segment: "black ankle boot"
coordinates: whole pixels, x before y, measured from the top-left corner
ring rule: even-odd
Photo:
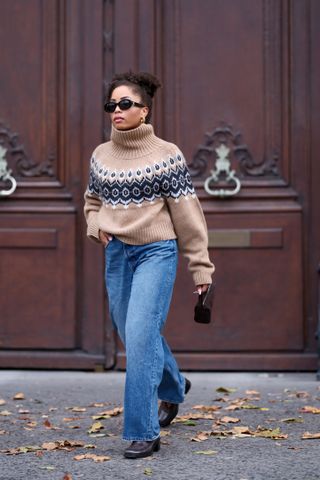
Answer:
[[[154,440],[150,441],[133,441],[131,445],[124,451],[124,457],[129,458],[133,459],[146,457],[152,455],[154,451],[156,452],[160,450],[160,437],[159,437]]]
[[[178,413],[179,408],[179,404],[176,404],[168,402],[161,401],[158,413],[160,427],[164,428],[164,427],[168,426],[177,415]],[[189,391],[191,387],[191,383],[187,378],[185,381],[185,393],[186,395]]]

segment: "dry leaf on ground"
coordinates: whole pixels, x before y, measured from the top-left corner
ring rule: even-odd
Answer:
[[[94,454],[87,453],[85,454],[76,455],[74,458],[76,460],[90,459],[94,461],[95,462],[102,462],[106,461],[111,460],[111,457],[107,456],[103,456]]]
[[[205,450],[203,451],[198,451],[192,452],[195,454],[210,455],[214,455],[218,453],[217,451],[211,450]]]
[[[218,387],[215,392],[222,393],[228,394],[233,393],[237,391],[237,388]]]
[[[9,416],[13,414],[9,411],[7,410],[2,410],[1,412],[0,410],[0,415],[3,416]]]
[[[23,392],[18,392],[20,393],[15,394],[13,398],[13,400],[24,400],[25,398],[25,396]]]
[[[3,405],[7,404],[5,403],[7,402],[3,399],[0,399],[0,406]]]
[[[280,428],[273,429],[269,429],[262,427],[259,426],[257,430],[253,433],[255,437],[259,437],[268,438],[276,440],[281,439],[287,439],[289,435],[281,433]]]
[[[280,420],[281,422],[286,423],[304,423],[304,421],[302,417],[297,417],[299,418],[285,418]]]
[[[213,406],[200,405],[196,405],[191,408],[194,409],[199,410],[207,412],[212,412],[217,411],[221,409],[221,407],[219,406],[211,405]]]
[[[193,420],[206,419],[212,420],[216,418],[214,415],[210,414],[202,413],[204,414],[198,413],[190,413],[183,415],[175,417],[177,418],[172,422],[175,423],[184,422],[189,420]]]
[[[54,430],[61,430],[61,428],[59,427],[53,426],[51,422],[47,419],[43,422],[43,424],[47,429]]]
[[[151,476],[153,472],[151,468],[145,468],[144,473],[144,475],[149,476]]]
[[[210,431],[199,431],[201,432],[197,432],[196,436],[191,438],[191,441],[198,442],[206,441],[209,437],[210,437],[211,433]]]
[[[320,432],[318,433],[313,433],[313,434],[309,432],[305,432],[301,437],[301,439],[320,439]]]
[[[304,413],[320,414],[320,408],[319,408],[312,406],[303,406],[299,411],[299,412]]]
[[[89,434],[94,433],[96,433],[103,429],[104,429],[104,427],[102,423],[100,422],[94,422],[91,426],[89,430],[88,431]]]
[[[8,455],[14,455],[27,453],[32,452],[36,452],[42,449],[40,448],[42,447],[35,445],[26,445],[28,446],[24,446],[13,448],[6,450],[1,450],[2,453],[4,453]]]
[[[76,406],[72,406],[74,407],[65,407],[66,410],[70,410],[74,412],[86,412],[87,409],[84,407]]]
[[[221,418],[217,421],[219,422],[224,423],[239,423],[241,420],[238,418],[227,416],[225,416]]]
[[[58,449],[59,450],[65,450],[70,451],[74,449],[76,447],[82,447],[84,446],[84,442],[80,441],[64,440],[60,440],[56,441],[50,442],[45,442],[41,445],[42,449],[50,451]]]

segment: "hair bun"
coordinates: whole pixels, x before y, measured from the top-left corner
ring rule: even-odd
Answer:
[[[141,88],[145,90],[148,95],[152,98],[155,94],[158,88],[161,87],[161,84],[157,78],[153,75],[147,72],[140,72],[136,73],[129,71],[121,74],[115,75],[112,82],[125,80],[133,84],[139,85]]]
[[[161,84],[157,78],[153,75],[149,73],[145,72],[141,72],[137,74],[136,73],[137,82],[141,87],[145,89],[148,94],[152,97],[154,96],[158,88],[161,87]]]

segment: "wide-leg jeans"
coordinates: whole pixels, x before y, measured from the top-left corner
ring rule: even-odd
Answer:
[[[158,417],[158,399],[173,403],[180,403],[184,401],[185,379],[182,375],[166,341],[161,333],[168,313],[176,274],[178,253],[176,240],[167,240],[137,246],[127,244],[114,237],[106,247],[106,273],[105,277],[109,303],[109,310],[112,321],[117,330],[126,350],[126,379],[124,401],[124,424],[123,439],[131,441],[150,441],[158,437],[160,433]]]

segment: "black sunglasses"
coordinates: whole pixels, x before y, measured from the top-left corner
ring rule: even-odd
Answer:
[[[129,109],[133,106],[136,106],[142,108],[146,106],[140,103],[136,102],[135,102],[130,99],[122,99],[118,102],[114,102],[114,101],[107,102],[104,106],[104,110],[108,113],[113,113],[118,105],[120,109],[124,111]]]

